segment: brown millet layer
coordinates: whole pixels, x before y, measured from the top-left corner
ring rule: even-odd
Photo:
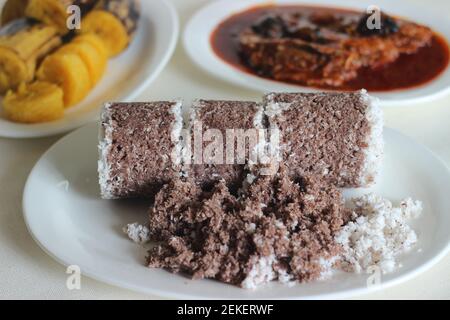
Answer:
[[[195,122],[201,121],[203,135],[207,129],[215,129],[220,130],[223,136],[223,147],[227,144],[226,129],[239,129],[246,130],[254,128],[254,118],[260,107],[256,102],[238,101],[210,100],[199,100],[193,103],[192,112],[195,114],[193,126]],[[234,164],[226,164],[226,152],[224,148],[221,164],[212,163],[194,164],[185,168],[186,170],[203,189],[210,189],[219,179],[224,179],[228,187],[235,193],[241,187],[241,183],[245,176],[245,164],[249,156],[247,147],[242,163],[238,163],[235,153]],[[203,151],[212,142],[208,141],[203,141]],[[192,151],[194,155],[194,137],[191,135]],[[236,140],[234,145],[236,153]]]
[[[160,242],[148,252],[148,266],[156,268],[164,268],[174,272],[181,272],[196,278],[209,278],[240,286],[261,258],[274,257],[275,261],[272,266],[275,280],[279,273],[290,275],[291,279],[303,282],[319,278],[323,270],[319,258],[328,259],[337,255],[341,247],[335,243],[334,236],[350,218],[350,212],[344,207],[342,195],[338,189],[315,177],[306,177],[295,182],[289,179],[284,169],[274,176],[260,176],[245,190],[240,199],[232,195],[223,180],[217,182],[211,191],[203,191],[192,181],[175,180],[165,185],[156,197],[154,206],[150,210],[150,227],[151,240]]]
[[[368,147],[367,140],[371,127],[366,115],[367,102],[363,101],[360,91],[353,93],[298,93],[292,94],[284,93],[267,95],[264,99],[266,104],[280,103],[285,105],[280,114],[269,116],[270,127],[279,127],[281,132],[282,154],[284,164],[289,170],[289,176],[295,179],[302,176],[311,174],[321,176],[328,182],[339,187],[361,187],[361,173],[365,158],[364,149]]]
[[[101,124],[105,131],[109,126],[113,128],[111,136],[111,146],[107,155],[107,162],[110,166],[109,174],[111,178],[107,183],[112,186],[111,194],[113,198],[144,197],[153,197],[165,183],[179,175],[180,168],[177,168],[171,158],[172,152],[175,146],[171,138],[172,127],[175,119],[172,109],[176,102],[152,102],[150,103],[114,103],[110,105],[105,113],[108,117]]]

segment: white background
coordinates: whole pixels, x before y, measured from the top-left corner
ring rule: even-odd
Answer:
[[[80,290],[69,291],[65,285],[67,277],[65,268],[48,257],[34,242],[26,230],[21,210],[22,191],[28,174],[37,160],[60,136],[40,139],[17,140],[0,138],[0,298],[13,299],[151,299],[156,297],[142,295],[108,285],[83,277]],[[188,101],[193,98],[260,99],[260,93],[238,88],[210,77],[198,69],[190,62],[179,44],[172,60],[160,76],[138,100],[148,100],[182,98]],[[404,108],[385,110],[386,125],[397,129],[427,146],[450,165],[450,95],[431,103],[416,105]],[[450,254],[437,265],[425,273],[406,283],[380,292],[354,298],[374,299],[450,299]],[[182,28],[193,12],[204,4],[208,0],[170,0],[176,5]],[[438,0],[430,2],[411,0],[413,2],[439,6],[443,14],[450,12],[450,1]]]

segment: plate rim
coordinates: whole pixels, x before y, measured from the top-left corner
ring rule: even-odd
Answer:
[[[218,1],[209,2],[195,11],[186,24],[182,37],[183,47],[190,60],[200,69],[215,78],[235,86],[244,86],[249,89],[257,92],[264,93],[268,91],[264,86],[269,87],[271,82],[277,88],[273,91],[317,92],[339,92],[339,90],[328,90],[286,83],[274,80],[262,78],[250,73],[247,73],[229,64],[218,57],[212,51],[212,57],[228,68],[226,72],[236,72],[237,76],[220,75],[216,72],[202,63],[197,57],[194,52],[194,48],[189,41],[194,33],[192,30],[195,23],[203,15],[213,8],[220,6],[223,3],[234,3],[233,8],[242,2],[242,8],[236,12],[245,10],[253,6],[268,4],[277,4],[279,0],[216,0]],[[445,87],[433,92],[428,93],[418,96],[388,99],[382,97],[388,95],[405,92],[412,92],[417,89],[421,89],[426,88],[429,84],[437,79],[418,87],[389,91],[373,92],[374,97],[380,95],[380,106],[390,108],[408,107],[411,104],[415,104],[435,101],[449,94],[450,94],[450,81]],[[320,6],[325,4],[321,2],[317,3],[307,0],[281,0],[281,5],[286,4],[296,4],[315,5]],[[338,7],[349,8],[353,7],[351,3],[342,3],[338,4],[329,4]],[[438,77],[450,72],[450,63]],[[450,47],[450,38],[442,34],[442,32],[436,31],[444,37]],[[261,83],[252,84],[252,79]],[[417,7],[413,2],[410,6]],[[285,89],[279,90],[283,85]],[[214,26],[218,26],[219,21]],[[239,79],[240,75],[244,77]],[[434,11],[433,10],[426,8],[430,11]],[[208,49],[210,47],[208,42]]]
[[[148,76],[136,87],[127,94],[119,94],[117,100],[128,102],[132,101],[141,94],[156,80],[168,64],[174,53],[177,45],[180,34],[180,23],[178,14],[172,2],[165,0],[151,0],[153,1],[157,1],[167,9],[168,14],[170,17],[171,32],[169,41],[167,43],[167,47],[164,54],[152,73]],[[100,106],[98,106],[86,111],[81,115],[66,124],[57,125],[54,127],[38,129],[24,130],[19,129],[13,133],[8,131],[0,130],[0,138],[21,139],[49,137],[69,132],[81,127],[86,124],[99,118],[99,114]],[[48,122],[40,124],[44,125],[51,125],[55,122]],[[145,5],[149,5],[150,1],[144,1]],[[22,124],[18,123],[18,125],[25,125],[27,124]],[[2,120],[8,121],[6,118]]]
[[[315,294],[307,296],[299,296],[272,298],[270,299],[286,299],[290,300],[303,299],[340,299],[352,297],[359,295],[367,294],[386,289],[405,282],[412,279],[428,270],[442,260],[450,251],[450,241],[448,241],[439,252],[430,259],[417,267],[404,274],[389,280],[386,280],[375,286],[357,288],[331,293]],[[30,213],[28,197],[31,192],[31,184],[33,176],[35,175],[40,164],[49,154],[67,139],[83,130],[89,130],[89,126],[99,125],[95,122],[91,122],[66,135],[58,140],[44,153],[34,165],[27,178],[23,191],[22,202],[22,212],[26,227],[29,233],[33,239],[44,252],[57,262],[66,267],[71,265],[70,261],[61,258],[45,246],[34,231],[33,227],[30,223]],[[150,294],[160,298],[193,299],[201,299],[214,300],[220,298],[208,297],[206,291],[203,295],[194,293],[192,294],[179,293],[162,289],[156,288],[138,286],[128,283],[127,281],[116,278],[104,276],[100,273],[84,267],[82,275],[114,286],[131,290],[144,294]],[[424,145],[394,129],[385,126],[385,131],[388,131],[412,142],[423,152],[427,152],[431,156],[446,170],[450,180],[450,167],[438,156],[434,152]],[[252,299],[251,295],[249,297],[242,300]],[[202,281],[214,281],[206,279]]]

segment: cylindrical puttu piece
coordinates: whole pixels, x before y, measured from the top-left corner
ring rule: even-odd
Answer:
[[[183,122],[181,115],[181,101],[163,101],[163,102],[129,103],[108,103],[104,106],[101,117],[98,172],[102,198],[109,199],[140,197],[152,198],[164,184],[181,173],[181,143],[180,139]]]
[[[262,105],[256,102],[203,100],[195,101],[191,109],[188,130],[182,130],[181,102],[118,103],[106,104],[103,111],[101,125],[99,173],[102,197],[107,199],[116,198],[144,197],[153,198],[163,185],[175,177],[187,177],[206,190],[222,179],[232,192],[236,192],[248,182],[252,175],[276,173],[277,164],[281,161],[292,180],[311,175],[323,177],[324,181],[339,187],[369,187],[375,180],[382,160],[383,146],[382,130],[383,124],[382,113],[377,101],[363,90],[355,93],[274,93],[266,95]],[[268,154],[269,162],[263,162],[258,151],[262,147],[271,150]],[[279,135],[279,140],[271,140],[274,131]]]
[[[383,116],[377,99],[369,96],[365,90],[351,93],[271,93],[264,97],[265,111],[269,122],[269,126],[280,130],[282,160],[288,169],[291,178],[301,177],[308,173],[324,177],[326,181],[339,187],[368,187],[374,182],[381,163],[383,148],[382,132],[383,128]]]
[[[193,103],[190,113],[189,131],[191,136],[191,164],[184,166],[188,176],[193,177],[196,183],[204,189],[208,189],[221,179],[225,180],[228,187],[234,192],[240,188],[246,175],[247,164],[253,152],[260,139],[259,129],[263,129],[263,108],[261,104],[255,102],[245,101],[203,100],[198,100]]]

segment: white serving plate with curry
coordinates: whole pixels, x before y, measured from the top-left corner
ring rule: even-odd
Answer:
[[[354,0],[345,1],[333,0],[321,0],[312,2],[297,0],[276,0],[272,1],[252,0],[218,0],[210,3],[201,9],[191,18],[184,31],[184,46],[187,53],[195,64],[211,75],[238,86],[242,86],[262,92],[282,91],[289,92],[346,91],[364,88],[372,95],[380,98],[382,106],[406,106],[416,103],[426,102],[450,93],[450,69],[448,65],[448,44],[450,37],[450,22],[447,16],[436,7],[431,4],[419,6],[403,0],[399,1],[380,0],[375,2]],[[429,48],[421,49],[411,56],[401,55],[396,61],[374,71],[366,70],[362,76],[358,70],[357,81],[347,83],[341,87],[331,88],[317,87],[272,80],[268,77],[259,75],[241,61],[238,54],[229,51],[233,44],[222,32],[222,39],[217,39],[220,29],[232,18],[247,14],[247,17],[242,16],[240,21],[247,25],[246,18],[255,20],[255,11],[258,7],[277,6],[298,6],[318,8],[333,8],[337,11],[357,11],[361,13],[366,12],[367,8],[374,4],[389,15],[427,26],[432,29],[439,43],[433,42]],[[235,25],[233,31],[230,27],[230,37],[240,32],[239,25]]]

